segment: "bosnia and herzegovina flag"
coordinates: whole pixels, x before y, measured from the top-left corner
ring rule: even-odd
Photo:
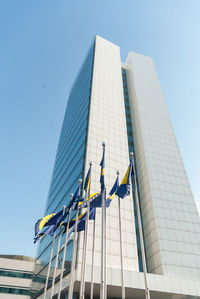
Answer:
[[[82,203],[82,207],[83,207],[85,206],[88,199],[88,197],[91,181],[91,165],[86,176],[85,180],[84,189],[85,193]]]
[[[103,154],[102,159],[100,163],[101,169],[100,181],[101,187],[101,192],[102,194],[105,187],[104,177],[105,161],[105,146],[103,146]]]
[[[68,213],[66,212],[66,208],[64,211],[63,209],[58,212],[47,221],[44,226],[46,226],[55,225],[56,227],[56,228],[63,222],[66,217]]]
[[[110,189],[109,198],[106,199],[106,204],[105,202],[106,207],[109,207],[111,202],[115,195],[119,187],[119,176],[118,174],[115,182],[111,190]]]
[[[77,232],[85,230],[85,225],[87,217],[87,211],[85,212],[78,217]],[[94,208],[90,208],[89,216],[89,220],[94,220],[96,215],[96,209]],[[71,228],[69,233],[69,237],[71,233],[75,231],[75,220],[77,219],[72,219],[70,222],[69,227]]]
[[[88,194],[89,190],[89,189],[91,181],[91,167],[90,165],[88,172],[86,176],[84,187],[85,192],[87,192]]]
[[[114,197],[117,190],[119,186],[119,176],[117,176],[116,180],[111,190],[110,191],[109,196],[110,197],[106,198],[105,205],[107,207],[109,207],[111,202]],[[93,195],[90,202],[90,206],[91,208],[95,208],[102,207],[102,193],[97,193]]]
[[[130,193],[131,176],[133,175],[133,160],[131,157],[130,163],[127,170],[125,175],[120,186],[119,187],[116,193],[116,195],[117,195],[121,198],[123,198],[129,195]]]
[[[55,213],[51,213],[53,214],[50,214],[38,220],[35,225],[35,237],[39,232],[42,228],[43,228],[46,223],[51,217],[55,215]]]
[[[52,236],[56,230],[56,226],[55,225],[51,225],[47,227],[43,232],[36,235],[35,235],[34,239],[34,243],[35,243],[39,240],[46,235],[48,235]]]
[[[81,198],[80,200],[81,195],[80,197],[81,187],[81,186],[80,183],[75,193],[74,194],[72,199],[70,203],[71,204],[70,208],[73,204],[73,210],[76,210],[79,202],[80,202]]]
[[[63,210],[58,211],[60,212],[50,214],[38,220],[35,225],[35,234],[34,241],[39,235],[39,238],[47,234],[48,234],[49,234],[49,230],[48,229],[41,232],[42,229],[47,226],[50,227],[50,225],[52,230],[54,225],[55,229],[55,230],[60,226],[68,214],[69,213],[69,209],[65,210],[61,209]],[[46,230],[47,230],[47,232],[46,234]]]

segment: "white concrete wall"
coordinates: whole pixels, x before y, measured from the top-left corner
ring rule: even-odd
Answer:
[[[106,144],[105,163],[105,183],[108,194],[116,178],[116,171],[120,170],[120,183],[125,173],[129,163],[129,158],[123,93],[121,69],[120,52],[119,47],[97,36],[96,41],[92,87],[87,150],[86,163],[86,172],[89,166],[89,161],[93,161],[92,174],[91,192],[100,191],[100,168],[99,164],[102,157],[102,143],[104,140]],[[132,194],[121,201],[122,227],[124,269],[138,271],[138,261],[136,241]],[[107,267],[116,268],[120,269],[119,233],[118,214],[118,205],[117,198],[114,198],[110,206],[107,210],[106,248],[107,254]],[[100,267],[101,257],[101,209],[97,209],[96,224],[95,253],[95,265]],[[90,220],[87,248],[87,256],[86,263],[91,266],[92,246],[92,240],[93,222]],[[82,253],[82,247],[83,241],[81,236],[78,258],[80,265],[79,270],[81,269]]]
[[[1,270],[17,272],[26,272],[31,274],[33,272],[34,262],[35,261],[30,261],[18,259],[6,258],[0,257],[0,268]],[[27,278],[21,278],[5,276],[0,276],[0,286],[5,287],[21,288],[25,288],[26,289],[31,287],[32,280]],[[0,293],[0,298],[16,298],[20,299],[31,298],[28,296],[24,295],[12,294],[8,294]]]
[[[128,73],[129,96],[130,100],[132,118],[139,185],[144,228],[145,240],[146,245],[149,271],[153,273],[171,276],[195,277],[200,279],[200,220],[189,184],[181,156],[161,89],[154,66],[152,59],[135,53],[129,53],[126,64],[130,69]]]

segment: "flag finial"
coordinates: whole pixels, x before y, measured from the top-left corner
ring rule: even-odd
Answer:
[[[105,147],[105,142],[102,142],[102,146]]]
[[[119,171],[118,169],[116,173],[117,173],[117,174],[118,176],[120,172]]]
[[[134,157],[134,153],[132,151],[130,154],[131,159],[132,158]]]
[[[70,196],[71,200],[73,197],[73,193],[71,193]]]
[[[82,182],[82,179],[79,179],[79,183],[81,186]]]
[[[89,165],[92,166],[92,162],[90,160]]]

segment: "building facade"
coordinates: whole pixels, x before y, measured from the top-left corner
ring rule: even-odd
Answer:
[[[0,298],[5,299],[26,299],[31,298],[31,285],[33,276],[34,264],[35,259],[31,257],[15,255],[0,255]]]
[[[152,58],[130,52],[126,61],[123,65],[120,58],[120,47],[96,35],[70,93],[59,142],[50,188],[45,214],[60,210],[63,204],[69,203],[69,194],[75,191],[79,178],[84,179],[91,160],[93,164],[92,169],[91,192],[99,191],[100,163],[102,152],[102,140],[106,145],[106,156],[105,179],[106,188],[109,193],[116,177],[116,171],[119,170],[122,179],[129,162],[129,153],[134,152],[135,156],[137,179],[142,219],[148,277],[151,298],[176,299],[188,298],[193,299],[200,298],[200,220],[187,177],[158,79],[153,63]],[[141,247],[138,229],[138,218],[134,191],[121,202],[123,253],[123,260],[125,280],[126,298],[145,299],[144,286],[144,278],[141,260]],[[111,205],[106,212],[106,277],[108,298],[118,298],[120,293],[121,277],[119,232],[117,200],[113,200]],[[41,240],[38,250],[35,277],[33,281],[32,290],[35,297],[42,297],[45,276],[47,271],[52,240],[46,237]],[[97,208],[95,231],[94,280],[95,284],[94,293],[95,298],[99,298],[100,278],[101,243],[101,211]],[[89,296],[90,290],[93,223],[90,221],[87,243],[86,270],[86,297]],[[79,234],[75,281],[75,292],[78,296],[80,284],[83,243],[83,232]],[[67,298],[73,242],[68,244],[62,297]],[[60,263],[57,270],[57,282],[55,286],[55,295],[58,290]],[[55,246],[52,264],[53,270],[56,250]],[[61,249],[59,259],[61,262],[63,253]],[[47,294],[50,294],[51,282]]]

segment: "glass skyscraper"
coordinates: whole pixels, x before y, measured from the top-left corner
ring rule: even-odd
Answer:
[[[127,168],[129,161],[129,152],[135,152],[138,191],[141,209],[143,231],[150,292],[151,298],[176,299],[188,298],[193,299],[199,298],[200,294],[200,220],[187,177],[155,69],[153,63],[152,58],[130,52],[125,64],[121,64],[120,53],[120,48],[116,45],[96,35],[70,93],[62,128],[52,176],[45,214],[58,211],[70,201],[70,193],[74,193],[77,187],[79,178],[84,179],[90,161],[92,161],[92,175],[91,192],[99,191],[100,163],[102,152],[102,140],[106,143],[105,185],[109,193],[116,177],[116,170],[119,170],[122,178]],[[136,209],[134,189],[130,195],[121,201],[122,223],[123,257],[126,293],[126,298],[144,298],[144,288],[143,269],[141,259],[141,242],[138,230],[138,217]],[[107,274],[106,278],[108,298],[115,298],[119,297],[121,281],[120,274],[119,234],[117,201],[113,200],[106,214],[106,260]],[[35,297],[42,298],[45,279],[49,259],[52,239],[46,237],[41,240],[38,248],[35,274],[32,290]],[[101,242],[101,211],[97,209],[96,222],[94,273],[94,297],[99,299]],[[87,243],[86,270],[86,297],[89,296],[89,289],[91,273],[92,235],[93,228],[90,222]],[[82,261],[83,233],[79,233],[79,239],[76,266],[75,293],[79,293],[80,276]],[[63,296],[67,298],[73,242],[69,241],[65,266],[65,276],[63,282]],[[59,270],[63,253],[61,249],[57,274],[57,286],[59,278]],[[56,248],[56,243],[52,263],[53,268],[55,258]],[[56,285],[55,294],[59,290]],[[64,241],[62,237],[61,248]]]

